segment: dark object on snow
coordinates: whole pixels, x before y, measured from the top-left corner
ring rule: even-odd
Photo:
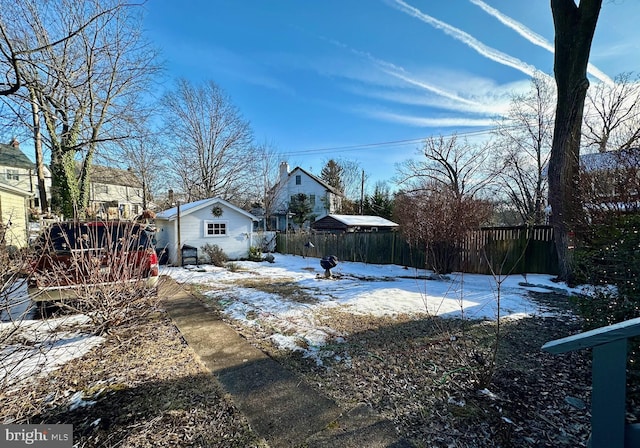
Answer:
[[[275,261],[275,259],[273,255],[272,254],[268,254],[264,256],[264,260],[270,263],[274,263]]]
[[[182,267],[186,264],[193,264],[198,265],[197,247],[192,246],[184,244],[181,249]]]
[[[315,247],[313,243],[310,241],[306,242],[304,245],[305,250],[304,248],[303,253],[303,258],[306,258],[305,255],[307,253],[308,249],[313,248]]]
[[[332,256],[326,256],[321,259],[320,262],[322,268],[325,269],[325,277],[327,278],[331,278],[331,269],[337,266],[338,262],[338,258],[334,255],[330,255]]]

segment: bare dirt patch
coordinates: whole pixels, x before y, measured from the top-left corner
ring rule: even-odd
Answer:
[[[239,326],[240,330],[247,339],[302,376],[345,408],[365,403],[396,424],[404,436],[419,447],[584,447],[590,430],[590,354],[586,352],[559,356],[540,352],[543,343],[580,331],[579,321],[565,317],[536,317],[502,322],[498,347],[493,365],[496,323],[483,321],[475,322],[430,317],[418,319],[410,316],[378,317],[353,315],[339,309],[323,310],[322,319],[346,338],[322,347],[323,366],[301,355],[277,349],[259,329]],[[561,308],[568,306],[566,297],[560,297]],[[550,307],[554,300],[547,298]]]
[[[563,317],[538,317],[502,322],[495,367],[492,363],[496,323],[409,316],[379,317],[354,315],[338,308],[325,310],[317,317],[344,336],[322,347],[323,366],[298,354],[276,348],[265,329],[233,323],[248,340],[303,377],[346,410],[364,403],[396,424],[402,435],[419,447],[584,447],[589,432],[590,380],[589,352],[558,356],[542,353],[539,348],[547,341],[579,332],[579,321]],[[145,446],[189,447],[193,446],[258,447],[265,446],[180,336],[179,332],[163,312],[157,312],[133,327],[113,331],[102,346],[19,392],[31,405],[24,413],[4,406],[0,411],[0,422],[73,423],[75,440],[78,447]],[[297,297],[291,282],[271,283],[248,279],[242,286]],[[570,307],[565,297],[542,297],[548,306]],[[201,295],[206,289],[193,285],[192,292]],[[213,312],[221,313],[209,299]]]
[[[69,362],[62,368],[16,392],[31,404],[27,412],[3,406],[0,412],[0,421],[20,423],[74,424],[74,441],[78,447],[193,447],[197,446],[252,447],[266,446],[250,428],[243,415],[237,410],[193,352],[186,344],[176,328],[163,312],[159,312],[135,326],[114,331],[107,336],[106,342],[80,359]]]

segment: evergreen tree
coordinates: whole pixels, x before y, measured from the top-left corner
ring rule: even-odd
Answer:
[[[363,205],[363,214],[379,216],[387,219],[391,219],[393,210],[393,200],[387,186],[381,183],[375,185],[374,195],[366,196]]]
[[[344,192],[344,183],[343,179],[344,169],[339,163],[332,159],[330,159],[323,168],[321,172],[321,178],[328,184],[338,191]]]
[[[312,209],[311,203],[307,195],[303,193],[299,193],[292,196],[289,206],[289,212],[293,215],[292,219],[294,223],[301,227],[308,220],[312,219],[311,213]]]

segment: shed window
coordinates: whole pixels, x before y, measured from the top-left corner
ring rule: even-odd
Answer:
[[[227,235],[227,223],[218,221],[205,221],[205,236],[213,236],[211,237],[219,236],[223,236]]]

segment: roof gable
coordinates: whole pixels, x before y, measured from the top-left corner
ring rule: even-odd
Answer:
[[[339,191],[330,185],[320,178],[298,166],[293,169],[288,175],[288,179],[291,179],[298,170],[303,173],[319,184],[324,188],[332,193],[336,195],[343,196],[343,193]]]
[[[18,146],[3,144],[0,143],[0,166],[3,166],[15,168],[30,169],[34,169],[35,165],[19,148]]]
[[[185,204],[180,205],[180,215],[182,216],[190,214],[207,207],[211,207],[215,205],[226,207],[254,221],[258,220],[255,216],[244,210],[222,199],[214,197],[200,200]],[[163,211],[156,214],[156,220],[173,220],[177,219],[178,212],[178,208],[177,206]]]
[[[93,183],[99,183],[109,185],[115,185],[141,188],[142,184],[133,171],[99,165],[91,165],[90,181]]]

